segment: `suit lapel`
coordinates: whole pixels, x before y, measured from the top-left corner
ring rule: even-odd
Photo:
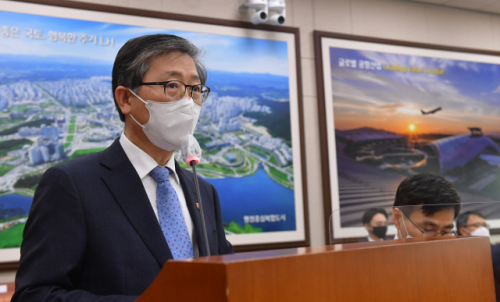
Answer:
[[[128,159],[118,140],[118,138],[105,152],[105,156],[102,162],[109,170],[102,173],[101,177],[106,184],[130,222],[160,265],[162,267],[167,260],[173,258],[171,254],[167,243],[162,233],[156,217],[150,203],[141,180],[132,164]]]
[[[185,197],[187,205],[191,218],[193,222],[197,237],[196,236],[199,250],[199,256],[206,256],[207,252],[205,246],[205,242],[203,234],[201,218],[200,212],[196,206],[197,198],[196,189],[193,176],[191,173],[188,173],[178,165],[176,160],[176,171],[178,175]],[[203,198],[204,195],[201,186],[200,191],[205,212],[205,221],[207,225],[207,233],[209,241],[212,241],[213,234],[209,231],[211,224],[213,229],[213,224],[212,220],[208,218],[207,213],[207,206],[206,199]]]

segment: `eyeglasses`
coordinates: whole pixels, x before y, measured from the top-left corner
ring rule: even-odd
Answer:
[[[471,224],[464,225],[462,226],[466,228],[469,227],[473,227],[477,228],[481,227],[485,227],[489,229],[491,227],[486,223],[478,223],[480,222]]]
[[[456,236],[456,233],[452,230],[448,231],[450,232],[438,233],[437,231],[433,230],[422,230],[409,218],[407,214],[402,211],[401,211],[407,218],[422,234],[421,236],[423,237],[432,236]]]
[[[208,87],[200,84],[196,85],[187,85],[180,81],[176,80],[170,80],[172,81],[158,82],[149,82],[145,83],[141,82],[140,85],[160,85],[164,86],[164,93],[167,98],[171,101],[177,101],[183,98],[188,90],[188,95],[198,104],[200,105],[205,102],[209,94],[210,90]]]

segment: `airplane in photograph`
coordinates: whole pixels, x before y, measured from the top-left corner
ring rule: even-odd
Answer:
[[[443,107],[438,107],[430,111],[423,111],[421,108],[421,113],[424,115],[433,114],[443,109],[441,108]]]

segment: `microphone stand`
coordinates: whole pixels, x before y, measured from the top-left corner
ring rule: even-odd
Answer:
[[[211,256],[210,252],[207,233],[205,219],[203,209],[203,205],[201,199],[201,198],[196,170],[196,161],[192,160],[190,163],[191,166],[193,171],[196,190],[199,207],[199,209],[201,217],[202,225],[202,229],[204,238],[206,253],[207,251],[207,256]]]

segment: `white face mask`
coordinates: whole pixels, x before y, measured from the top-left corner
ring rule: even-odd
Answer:
[[[407,235],[406,238],[402,238],[402,235],[401,231],[399,230],[398,230],[401,236],[401,238],[397,238],[400,239],[409,239],[414,237],[410,235],[407,230],[405,222],[404,215],[405,214],[401,213],[401,219],[402,217],[404,227]]]
[[[490,237],[490,233],[488,229],[486,227],[482,226],[471,232],[470,233],[471,236],[483,236]]]
[[[160,102],[149,100],[145,101],[135,93],[129,89],[130,92],[145,104],[150,116],[149,120],[146,124],[142,125],[130,114],[132,118],[138,125],[142,127],[144,132],[150,141],[156,146],[167,151],[177,150],[181,149],[183,140],[190,134],[194,133],[201,109],[191,98],[186,97],[180,100],[172,102]]]

